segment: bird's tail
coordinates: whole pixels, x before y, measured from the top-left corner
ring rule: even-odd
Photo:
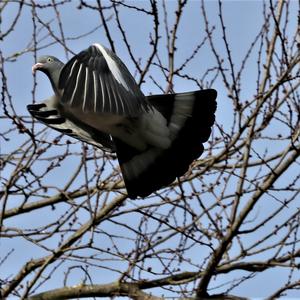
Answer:
[[[200,156],[204,150],[203,143],[207,141],[210,135],[212,126],[215,119],[216,102],[217,92],[212,89],[207,89],[193,92],[161,95],[148,96],[147,99],[167,120],[172,142],[169,148],[165,149],[150,147],[142,152],[135,149],[118,139],[114,138],[118,158],[129,197],[133,199],[138,196],[144,197],[174,181],[176,177],[183,175],[187,170],[192,161]]]

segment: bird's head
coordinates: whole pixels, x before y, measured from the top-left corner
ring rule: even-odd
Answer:
[[[56,57],[48,55],[43,56],[39,57],[36,64],[32,66],[32,72],[34,73],[38,70],[39,70],[43,72],[48,75],[50,72],[50,74],[62,68],[64,64],[58,59]]]
[[[51,82],[53,88],[56,93],[58,92],[58,85],[60,73],[64,65],[59,59],[53,56],[47,55],[38,58],[37,63],[32,66],[32,73],[34,74],[37,70],[41,71],[47,75]]]

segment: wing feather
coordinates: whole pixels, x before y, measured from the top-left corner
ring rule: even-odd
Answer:
[[[150,110],[151,106],[141,91],[126,67],[118,57],[112,52],[106,48],[98,44],[94,44],[71,59],[63,68],[60,74],[59,83],[59,89],[63,90],[63,94],[61,100],[61,104],[68,107],[86,112],[101,113],[107,113],[128,116],[138,116],[142,112]]]
[[[105,111],[105,107],[106,103],[108,100],[108,95],[106,90],[106,86],[104,82],[103,76],[99,76],[100,83],[101,87],[102,95],[102,110],[100,111]]]
[[[93,77],[94,93],[94,98],[93,105],[94,109],[93,109],[95,113],[97,110],[97,96],[99,93],[99,82],[95,71],[93,69],[92,75],[93,73]]]
[[[87,95],[88,91],[86,90],[88,90],[89,78],[88,68],[86,66],[85,69],[85,78],[84,85],[83,98],[82,109],[84,112],[87,100]]]
[[[80,78],[82,73],[82,64],[80,64],[79,69],[76,76],[75,86],[73,81],[72,83],[71,81],[72,85],[70,83],[70,88],[73,84],[74,85],[73,89],[71,90],[73,90],[70,100],[69,105],[72,105],[73,104],[76,92],[77,90],[78,92],[78,86],[80,82]]]
[[[110,135],[102,132],[81,122],[78,120],[63,116],[62,115],[59,110],[54,108],[50,105],[51,101],[48,100],[44,102],[37,104],[31,104],[26,107],[31,114],[31,115],[41,122],[45,124],[51,128],[77,139],[90,144],[104,151],[113,152],[115,151],[114,143]]]

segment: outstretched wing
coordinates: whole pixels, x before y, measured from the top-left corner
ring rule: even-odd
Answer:
[[[46,125],[62,133],[70,136],[77,139],[90,144],[104,151],[113,152],[115,151],[115,146],[112,140],[111,136],[93,128],[86,125],[82,123],[78,120],[74,120],[61,115],[59,111],[55,108],[49,106],[46,100],[45,102],[37,104],[31,104],[26,106],[28,110],[32,116]]]
[[[146,99],[128,70],[119,58],[112,52],[99,44],[94,44],[74,57],[65,65],[60,74],[59,83],[59,88],[64,90],[61,102],[64,106],[68,106],[72,109],[79,109],[85,112],[102,113],[107,113],[128,116],[137,116],[143,111],[147,111],[150,107]]]

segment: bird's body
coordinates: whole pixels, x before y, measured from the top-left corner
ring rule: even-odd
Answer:
[[[143,197],[170,183],[177,177],[183,175],[191,162],[203,153],[203,143],[208,139],[214,120],[214,114],[216,107],[216,92],[212,90],[205,90],[187,93],[149,96],[145,97],[126,67],[114,53],[99,44],[94,44],[74,57],[65,65],[53,56],[42,56],[33,67],[33,71],[41,70],[49,77],[55,94],[43,103],[28,105],[28,109],[33,116],[52,128],[93,145],[106,151],[116,151],[129,197],[134,198],[138,196]]]
[[[163,116],[156,110],[145,113],[137,117],[126,117],[119,115],[107,113],[82,112],[80,109],[69,109],[70,113],[75,116],[81,114],[81,121],[98,130],[111,135],[116,138],[118,138],[129,145],[138,150],[142,151],[146,149],[148,145],[165,148],[171,143],[169,136],[169,130]],[[100,118],[102,122],[98,122]]]

